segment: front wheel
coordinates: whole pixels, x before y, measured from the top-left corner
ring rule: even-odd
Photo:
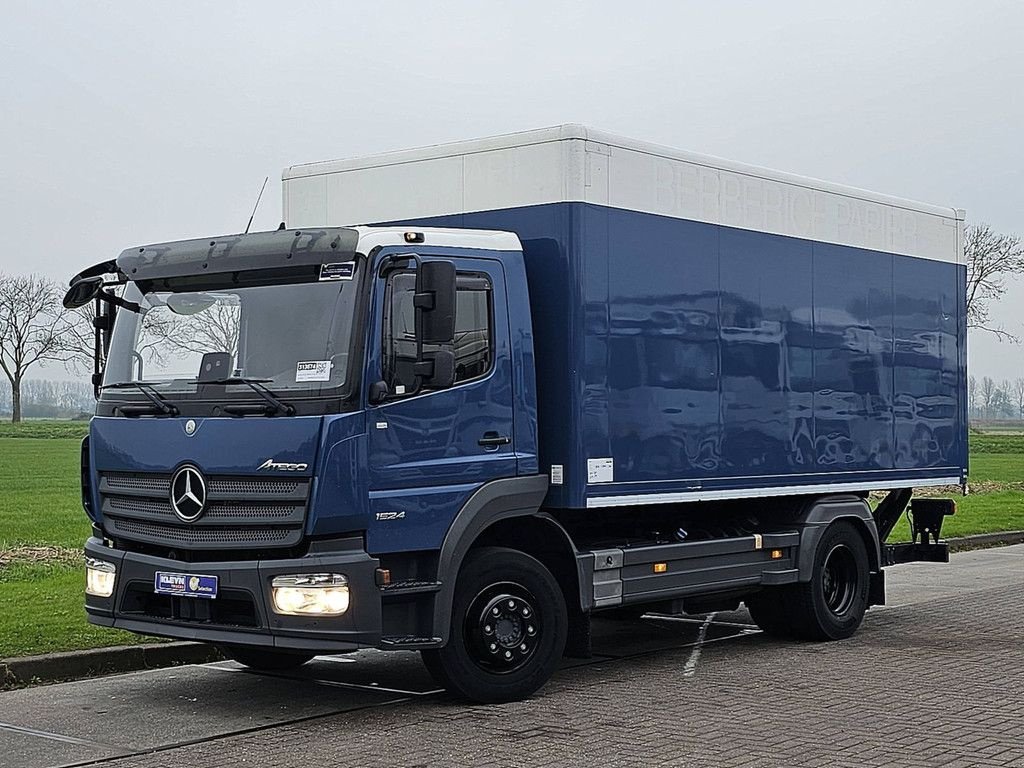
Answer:
[[[436,679],[458,695],[470,700],[483,703],[498,703],[526,698],[540,688],[554,673],[564,650],[568,632],[568,618],[564,597],[556,580],[541,562],[524,553],[507,548],[486,547],[471,551],[462,566],[456,584],[448,643],[442,648],[422,651],[424,662]]]

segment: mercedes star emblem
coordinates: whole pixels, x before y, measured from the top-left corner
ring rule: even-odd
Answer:
[[[184,465],[177,470],[172,478],[170,488],[170,503],[175,514],[184,522],[191,522],[197,519],[204,510],[207,498],[207,492],[205,480],[199,470],[191,465]]]
[[[196,431],[197,425],[195,419],[190,419],[186,421],[184,427],[185,431],[188,436],[192,436]]]

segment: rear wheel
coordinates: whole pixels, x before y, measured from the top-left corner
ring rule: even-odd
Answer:
[[[487,547],[471,551],[461,568],[456,585],[448,643],[444,648],[421,651],[424,661],[434,678],[458,695],[473,701],[488,703],[504,702],[526,698],[542,686],[554,672],[565,648],[568,630],[568,618],[564,599],[558,583],[543,564],[527,554],[507,548]]]
[[[254,670],[267,671],[283,671],[297,668],[312,659],[314,655],[300,652],[296,653],[274,650],[236,646],[220,646],[220,649],[225,656]]]
[[[829,526],[818,542],[810,581],[796,585],[795,598],[790,607],[794,631],[798,638],[813,640],[834,640],[848,638],[859,628],[867,608],[869,596],[870,567],[867,549],[859,532],[851,522],[839,521]]]
[[[837,640],[849,637],[859,628],[868,605],[870,577],[870,564],[866,546],[857,528],[848,521],[836,521],[827,528],[816,546],[810,581],[780,587],[768,588],[745,601],[753,619],[766,634],[810,640]]]
[[[783,592],[784,588],[775,587],[766,589],[744,600],[753,621],[760,629],[770,636],[790,639],[793,635],[790,619],[787,615]]]

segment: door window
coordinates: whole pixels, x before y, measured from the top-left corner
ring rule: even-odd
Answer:
[[[486,376],[493,366],[494,357],[492,284],[487,276],[470,273],[458,273],[455,327],[455,339],[452,350],[455,357],[455,384]],[[412,390],[415,385],[413,367],[416,361],[415,312],[413,301],[416,279],[415,272],[404,271],[392,274],[388,280],[385,297],[384,336],[384,378],[391,393],[398,394]],[[428,354],[439,349],[438,345],[425,344],[422,349]]]

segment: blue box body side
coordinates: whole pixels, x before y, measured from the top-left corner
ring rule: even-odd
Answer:
[[[536,343],[540,468],[563,464],[566,484],[551,487],[549,506],[583,508],[589,496],[774,488],[839,483],[875,484],[960,476],[967,468],[965,266],[581,203],[552,204],[422,219],[409,224],[516,231],[523,243]],[[614,482],[587,485],[587,458],[613,458]]]

